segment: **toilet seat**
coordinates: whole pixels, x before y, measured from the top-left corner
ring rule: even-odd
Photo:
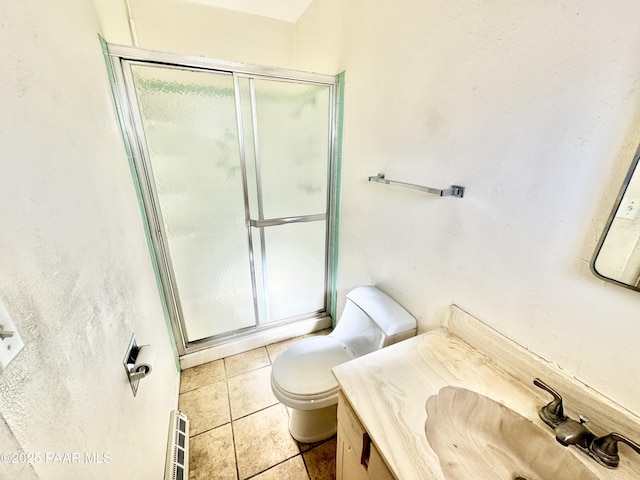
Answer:
[[[304,339],[290,346],[278,356],[272,367],[272,385],[274,393],[278,399],[288,406],[304,410],[315,409],[336,403],[339,386],[331,371],[334,366],[347,362],[353,358],[344,342],[334,337],[328,336],[318,336]]]

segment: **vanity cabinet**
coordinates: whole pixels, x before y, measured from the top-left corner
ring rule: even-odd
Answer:
[[[394,480],[395,478],[385,463],[375,445],[346,398],[340,391],[338,406],[338,416],[336,475],[336,480]]]

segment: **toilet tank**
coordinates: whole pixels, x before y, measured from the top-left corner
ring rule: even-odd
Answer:
[[[351,350],[354,356],[358,357],[416,335],[417,325],[415,318],[393,299],[378,289],[372,286],[363,286],[356,288],[347,294],[347,301],[343,312],[334,330],[330,335],[340,338]]]

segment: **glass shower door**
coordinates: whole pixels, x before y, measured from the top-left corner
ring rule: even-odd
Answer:
[[[197,71],[151,65],[131,64],[131,77],[140,112],[140,123],[144,131],[148,182],[155,194],[158,236],[163,245],[166,266],[170,269],[169,282],[173,283],[171,293],[182,318],[182,329],[187,343],[254,326],[255,318],[251,273],[245,218],[243,179],[239,153],[233,75],[223,73]]]
[[[327,254],[327,226],[330,146],[331,86],[260,78],[242,78],[238,79],[239,101],[243,119],[244,145],[243,152],[246,162],[249,187],[250,223],[253,228],[252,233],[258,297],[259,321],[264,324],[298,316],[311,315],[325,309]]]
[[[333,84],[303,80],[275,79],[266,76],[136,60],[122,60],[122,82],[126,91],[131,118],[130,144],[134,147],[135,165],[167,307],[180,342],[179,351],[186,353],[262,329],[306,319],[320,318],[327,315],[328,290],[329,222]]]

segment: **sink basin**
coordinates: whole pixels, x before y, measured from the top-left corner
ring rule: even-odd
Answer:
[[[473,479],[506,480],[598,480],[581,461],[574,456],[571,451],[557,443],[551,430],[542,428],[516,412],[489,398],[472,391],[456,387],[446,387],[427,400],[426,407],[428,417],[424,427],[428,441],[438,457],[443,472],[447,480],[468,480]]]

